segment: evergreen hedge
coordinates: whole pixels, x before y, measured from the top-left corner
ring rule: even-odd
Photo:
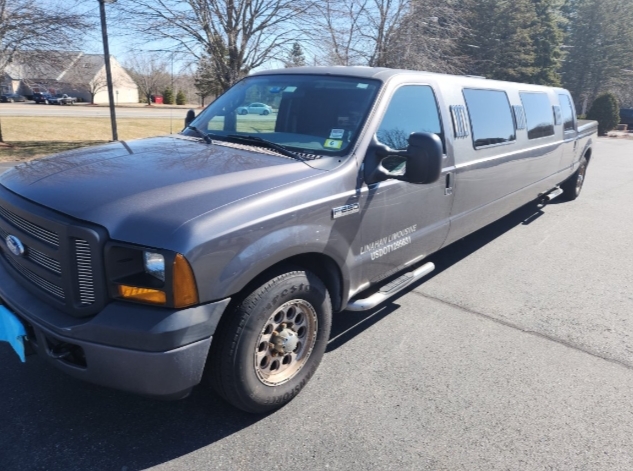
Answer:
[[[608,92],[599,95],[593,103],[587,115],[587,119],[599,121],[598,130],[599,135],[604,135],[609,131],[615,128],[620,123],[619,112],[619,104],[617,99],[613,93]]]

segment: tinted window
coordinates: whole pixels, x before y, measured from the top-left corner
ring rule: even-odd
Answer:
[[[436,133],[444,142],[441,123],[433,90],[428,86],[414,86],[404,86],[398,89],[393,96],[377,133],[377,137],[380,142],[394,149],[406,149],[408,145],[408,138],[412,132],[421,132]]]
[[[522,92],[520,94],[526,115],[528,132],[528,139],[534,139],[554,135],[554,117],[552,105],[546,93],[534,93]]]
[[[464,89],[463,93],[465,98],[470,118],[473,137],[475,147],[479,147],[513,141],[516,139],[515,128],[511,110],[506,93],[501,91],[470,89]]]
[[[564,127],[564,131],[575,131],[574,122],[574,115],[572,106],[569,96],[560,94],[559,99],[561,108]]]

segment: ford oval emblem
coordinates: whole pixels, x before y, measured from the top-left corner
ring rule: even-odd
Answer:
[[[8,235],[5,240],[6,244],[8,248],[14,255],[19,256],[23,255],[25,251],[24,245],[22,243],[18,238],[12,235]]]

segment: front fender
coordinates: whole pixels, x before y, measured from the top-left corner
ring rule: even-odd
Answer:
[[[272,266],[297,255],[317,253],[330,257],[341,271],[343,282],[343,294],[349,290],[348,261],[351,256],[350,243],[333,228],[314,224],[306,224],[281,228],[256,239],[245,242],[244,238],[236,237],[234,242],[241,243],[238,247],[234,246],[232,250],[215,251],[199,258],[193,267],[198,281],[200,298],[202,302],[225,298],[241,291],[247,284]]]

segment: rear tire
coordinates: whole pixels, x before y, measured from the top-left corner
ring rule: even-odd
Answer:
[[[580,162],[580,166],[575,173],[559,186],[563,189],[563,198],[568,201],[573,201],[580,195],[585,179],[588,162],[587,158],[583,156]]]
[[[330,296],[323,282],[311,272],[296,269],[274,277],[254,290],[230,312],[226,313],[213,339],[208,364],[210,381],[216,392],[235,407],[251,413],[263,413],[282,407],[298,394],[314,374],[324,354],[330,334],[332,310]]]

